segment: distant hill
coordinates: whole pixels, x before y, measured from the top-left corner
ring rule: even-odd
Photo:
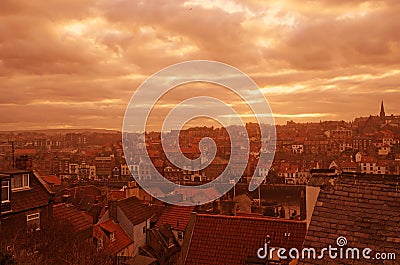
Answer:
[[[0,133],[36,133],[50,135],[62,134],[71,133],[109,133],[111,134],[120,133],[122,132],[116,130],[100,129],[39,129],[37,130],[25,130],[5,131],[0,131]]]

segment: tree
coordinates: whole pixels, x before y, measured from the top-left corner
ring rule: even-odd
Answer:
[[[13,256],[10,252],[10,251],[4,249],[0,249],[0,265],[13,265],[17,263],[13,257]]]
[[[3,252],[7,255],[0,255],[0,259],[6,261],[10,259],[9,263],[4,263],[1,260],[1,264],[46,264],[50,265],[67,264],[81,265],[112,264],[112,258],[102,251],[97,249],[93,242],[92,238],[88,239],[84,239],[80,235],[76,233],[71,224],[57,222],[45,226],[40,232],[33,229],[20,230],[8,244],[9,252]]]

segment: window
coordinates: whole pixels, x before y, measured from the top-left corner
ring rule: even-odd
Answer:
[[[13,190],[18,189],[30,188],[29,187],[29,174],[23,174],[21,175],[15,175],[11,180],[11,185]]]
[[[101,238],[97,240],[97,248],[99,249],[103,248],[103,239]]]
[[[2,204],[4,202],[8,202],[10,200],[9,195],[10,197],[9,190],[9,181],[1,181],[1,200]]]
[[[115,241],[115,236],[114,232],[111,232],[109,238],[110,236],[110,241],[113,242]]]
[[[183,238],[183,232],[179,231],[178,232],[178,239],[182,240]]]
[[[144,235],[146,232],[146,226],[143,226],[142,231]]]
[[[31,228],[36,229],[40,228],[40,213],[33,213],[35,214],[31,214],[27,215],[27,226]]]

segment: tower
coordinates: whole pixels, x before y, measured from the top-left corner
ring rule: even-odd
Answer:
[[[380,116],[381,118],[385,118],[386,114],[385,116],[384,106],[383,99],[381,103]]]

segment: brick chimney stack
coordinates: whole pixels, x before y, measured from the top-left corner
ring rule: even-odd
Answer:
[[[117,206],[118,200],[115,198],[111,198],[108,203],[109,205],[109,218],[115,222],[116,223],[118,223],[117,210]]]

